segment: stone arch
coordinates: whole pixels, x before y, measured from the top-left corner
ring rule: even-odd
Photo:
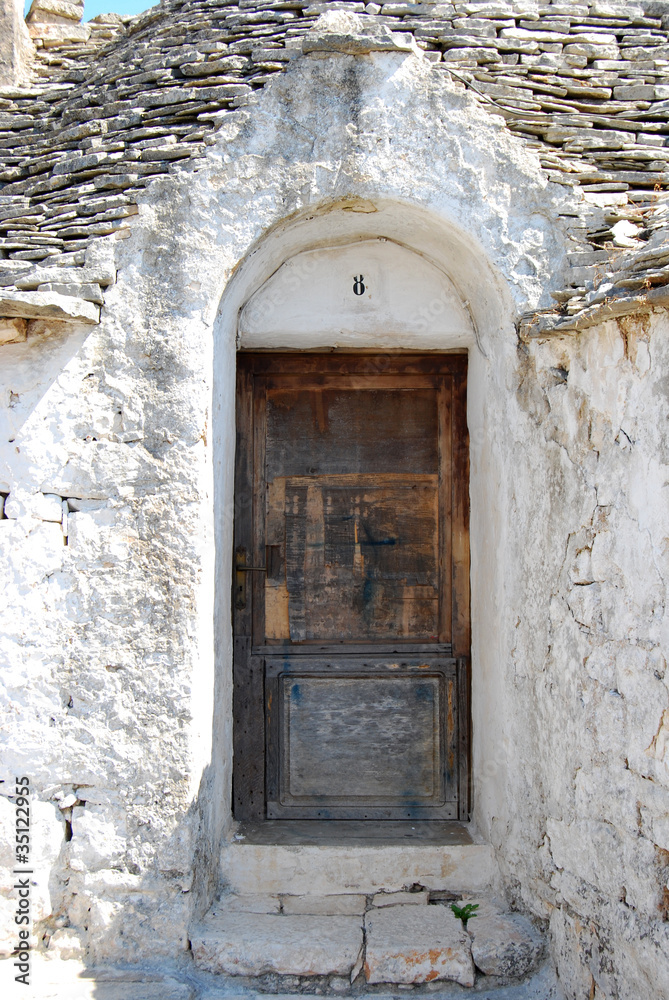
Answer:
[[[469,346],[478,338],[467,300],[463,300],[453,282],[443,270],[421,255],[386,237],[303,251],[289,258],[249,299],[239,313],[237,340],[241,348],[355,347],[373,341],[379,349],[400,350],[415,348],[443,350]]]

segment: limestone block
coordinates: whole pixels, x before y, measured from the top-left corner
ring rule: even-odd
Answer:
[[[354,893],[371,894],[383,891],[400,891],[406,886],[418,882],[428,885],[432,890],[465,891],[495,894],[500,876],[492,846],[483,844],[446,845],[414,844],[410,851],[400,846],[366,846],[363,852],[359,847],[306,845],[297,847],[278,845],[260,845],[232,842],[224,846],[221,855],[221,870],[226,882],[235,894],[337,895],[344,887]]]
[[[365,975],[369,983],[387,983],[409,984],[429,982],[439,979],[455,980],[464,986],[473,986],[475,975],[468,936],[461,923],[448,908],[439,906],[413,907],[395,906],[369,911],[366,917],[367,940],[365,966]]]
[[[113,815],[111,810],[102,806],[88,805],[84,807],[75,807],[72,811],[72,839],[70,843],[70,865],[73,869],[81,871],[94,871],[113,866],[121,860],[126,848],[125,830],[120,828],[125,826],[125,816]]]
[[[63,539],[61,527],[53,523],[31,520],[24,529],[24,534],[19,523],[14,544],[20,546],[21,556],[21,570],[23,579],[30,585],[40,584],[48,577],[62,568],[63,554]],[[5,518],[11,519],[17,516],[15,507],[12,502],[12,494],[4,503]]]
[[[191,935],[191,944],[195,960],[199,967],[207,971],[235,975],[261,975],[267,973],[307,976],[312,975],[349,974],[362,948],[362,922],[359,917],[351,916],[276,915],[232,913],[208,917]]]
[[[100,285],[92,283],[76,284],[78,283],[49,282],[38,285],[38,291],[53,292],[63,295],[80,298],[98,305],[104,305],[104,300]]]
[[[338,10],[325,12],[318,18],[309,34],[303,40],[303,53],[323,51],[358,55],[376,51],[413,51],[415,44],[410,33],[393,33],[387,26],[369,22],[350,12]]]
[[[0,319],[0,345],[23,342],[27,339],[27,320],[18,318],[10,319]]]
[[[0,85],[4,87],[11,87],[18,86],[24,83],[29,75],[34,51],[29,34],[24,21],[23,12],[23,4],[18,0],[11,2],[4,2],[0,11]]]
[[[57,864],[61,848],[64,843],[65,829],[61,814],[55,803],[32,799],[31,804],[31,860],[34,871],[31,896],[33,920],[39,920],[48,917],[52,911],[52,902],[49,889],[55,887],[51,875]]]
[[[481,911],[467,922],[467,930],[472,940],[472,955],[477,968],[487,975],[522,977],[535,966],[541,955],[543,944],[541,936],[527,918],[519,914],[502,913],[492,908]]]
[[[38,23],[42,21],[57,23],[57,19],[73,20],[78,23],[83,15],[83,4],[72,3],[67,0],[33,0],[27,19],[29,23]],[[51,18],[44,16],[51,14]]]
[[[60,523],[62,519],[62,498],[54,494],[45,494],[39,493],[34,496],[32,511],[33,516],[45,521],[57,522]]]
[[[46,318],[96,325],[99,321],[99,307],[93,303],[53,292],[12,292],[3,291],[0,295],[0,313],[3,317]]]
[[[73,20],[61,18],[57,15],[44,14],[40,21],[29,25],[30,37],[42,39],[44,49],[60,47],[63,43],[80,43],[88,41],[91,33],[90,25],[77,23]]]
[[[426,905],[429,901],[429,892],[426,890],[418,892],[413,892],[403,891],[392,893],[379,893],[375,894],[372,900],[372,906],[378,908],[397,905]]]
[[[51,284],[96,285],[106,287],[114,283],[116,274],[113,264],[103,260],[97,263],[83,267],[36,267],[27,274],[16,279],[16,286],[19,290],[28,291],[39,289],[41,285]]]
[[[341,915],[359,915],[364,913],[366,908],[366,896],[359,894],[344,894],[340,895],[320,896],[284,896],[282,900],[283,914]]]
[[[228,912],[263,913],[267,914],[280,912],[281,904],[278,896],[262,895],[251,895],[247,896],[225,896],[216,907],[217,912]]]

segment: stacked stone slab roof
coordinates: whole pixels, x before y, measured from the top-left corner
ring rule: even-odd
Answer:
[[[590,2],[503,0],[404,3],[320,2],[287,0],[166,0],[133,20],[109,14],[82,25],[82,7],[64,0],[35,0],[27,23],[36,48],[30,84],[0,91],[0,316],[50,316],[96,323],[105,288],[115,277],[102,252],[105,239],[129,235],[138,195],[153,180],[203,156],[229,110],[257,101],[258,92],[298,54],[319,47],[313,36],[317,18],[328,10],[358,14],[359,52],[392,45],[419,47],[434,68],[465,88],[538,155],[549,180],[573,189],[575,207],[564,221],[573,243],[569,284],[552,292],[556,308],[521,319],[521,332],[527,336],[578,330],[602,319],[669,303],[669,0]]]

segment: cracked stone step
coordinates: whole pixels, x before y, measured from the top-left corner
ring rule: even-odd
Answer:
[[[366,917],[366,953],[364,969],[367,981],[372,984],[381,983],[410,984],[430,982],[436,980],[453,980],[467,987],[474,986],[475,974],[470,937],[448,907],[436,906],[394,906],[370,910]]]
[[[204,971],[234,975],[257,976],[269,973],[299,976],[328,975],[350,975],[362,949],[363,940],[362,917],[343,915],[285,915],[241,913],[218,913],[213,910],[191,934],[192,951],[197,966]]]

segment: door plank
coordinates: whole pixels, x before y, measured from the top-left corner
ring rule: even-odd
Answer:
[[[265,566],[266,471],[266,392],[264,381],[256,378],[253,387],[253,430],[252,434],[253,460],[253,542],[251,550],[252,556],[249,564],[259,568]],[[252,625],[254,638],[265,635],[265,603],[264,598],[265,574],[259,569],[250,573],[251,581],[248,589],[252,594]]]
[[[414,390],[381,388],[377,385],[365,390],[354,390],[349,386],[336,390],[315,388],[267,389],[267,478],[271,483],[277,476],[406,472],[417,474],[438,473],[438,404],[436,387]]]
[[[450,642],[452,634],[452,521],[451,515],[453,482],[452,457],[452,378],[441,377],[438,393],[438,411],[439,429],[438,436],[439,458],[439,490],[440,516],[438,537],[439,543],[439,578],[440,596],[438,633],[439,641]]]
[[[469,819],[471,808],[471,708],[471,661],[469,657],[460,657],[457,661],[457,687],[458,709],[457,744],[457,777],[459,789],[458,818],[465,821]]]
[[[265,746],[263,712],[264,704],[264,680],[263,661],[250,655],[250,641],[248,637],[235,637],[233,650],[235,664],[233,690],[233,796],[234,814],[237,819],[257,822],[265,817]]]
[[[435,388],[439,376],[432,373],[407,375],[395,374],[366,374],[360,373],[338,374],[320,374],[311,375],[295,374],[266,376],[268,390],[275,391],[316,390],[324,392],[341,390],[348,391],[381,389],[391,391],[402,391]]]
[[[469,485],[469,443],[466,419],[466,384],[463,376],[454,381],[455,417],[453,424],[453,453],[452,550],[453,586],[452,590],[453,616],[452,644],[455,656],[469,656],[471,644],[470,601]]]
[[[405,352],[382,354],[367,351],[341,353],[337,352],[253,352],[239,351],[237,364],[250,367],[258,375],[269,374],[273,376],[281,373],[306,375],[311,374],[362,374],[379,376],[397,374],[405,375],[418,374],[465,374],[467,369],[467,351],[428,353]]]
[[[233,647],[233,812],[239,820],[256,821],[265,817],[265,777],[264,770],[265,744],[262,720],[263,694],[263,672],[251,656],[251,601],[243,607],[238,607],[233,599],[234,642]],[[235,512],[233,542],[235,551],[240,547],[251,553],[253,545],[253,450],[247,444],[252,441],[253,421],[253,385],[252,372],[240,365],[237,377],[237,444],[235,458]]]

